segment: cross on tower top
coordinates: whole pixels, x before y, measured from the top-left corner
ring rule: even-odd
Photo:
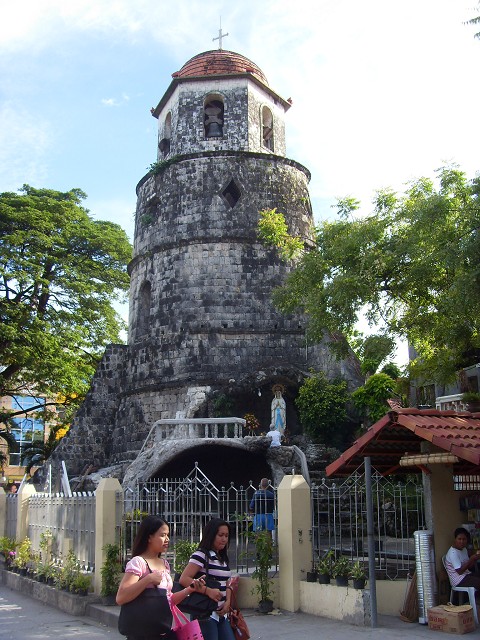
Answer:
[[[220,27],[218,33],[219,34],[218,37],[215,37],[211,40],[213,41],[218,40],[219,42],[219,50],[222,50],[222,39],[230,34],[226,33],[224,33],[222,32],[221,21],[221,16],[220,18]]]

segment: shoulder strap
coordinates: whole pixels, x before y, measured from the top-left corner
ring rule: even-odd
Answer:
[[[146,564],[147,567],[150,573],[152,573],[152,571],[146,559],[142,557],[142,558]]]
[[[236,597],[234,589],[230,586],[228,586],[227,589],[231,590],[230,608],[235,610],[239,609],[238,608],[236,601]]]

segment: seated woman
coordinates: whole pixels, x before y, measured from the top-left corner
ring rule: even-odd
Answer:
[[[475,587],[476,590],[480,590],[480,576],[473,574],[471,570],[480,558],[480,549],[470,556],[467,549],[470,538],[469,532],[465,528],[461,527],[455,530],[454,535],[454,542],[448,551],[445,558],[445,567],[452,587]]]

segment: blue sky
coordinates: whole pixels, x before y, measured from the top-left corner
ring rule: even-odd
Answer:
[[[472,178],[480,168],[479,97],[480,41],[473,38],[474,28],[462,23],[480,12],[477,0],[307,0],[297,4],[287,0],[239,1],[149,0],[0,0],[0,191],[15,191],[25,184],[62,190],[78,187],[88,193],[86,204],[95,218],[117,221],[132,237],[136,185],[156,157],[156,121],[150,114],[169,84],[172,74],[196,53],[218,47],[211,39],[218,34],[220,15],[226,36],[223,47],[246,55],[261,67],[274,90],[294,103],[287,115],[287,155],[307,166],[313,174],[310,189],[316,219],[332,217],[335,198],[351,195],[361,199],[367,212],[376,189],[390,186],[399,190],[411,178],[432,174],[443,162],[456,161]]]

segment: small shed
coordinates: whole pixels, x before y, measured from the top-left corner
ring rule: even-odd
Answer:
[[[422,473],[425,495],[427,527],[434,532],[434,545],[440,597],[447,593],[448,581],[441,562],[442,555],[447,551],[452,542],[454,529],[459,526],[480,524],[480,413],[459,412],[428,409],[403,408],[390,411],[373,425],[348,449],[325,469],[327,476],[349,476],[363,463],[365,457],[370,457],[372,466],[384,476]]]

